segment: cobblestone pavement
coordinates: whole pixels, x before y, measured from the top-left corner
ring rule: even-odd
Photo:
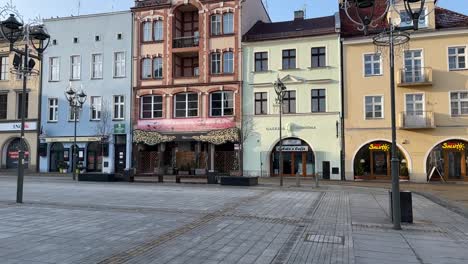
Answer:
[[[272,263],[276,264],[301,263],[468,263],[468,219],[422,197],[414,194],[413,200],[415,223],[411,225],[404,225],[402,231],[392,230],[388,215],[388,198],[385,190],[376,188],[360,188],[345,186],[325,186],[319,189],[266,187],[242,188],[184,184],[79,183],[63,180],[27,178],[25,185],[25,202],[22,206],[14,203],[16,187],[15,177],[0,177],[0,264],[38,263],[100,263],[104,264],[125,263],[189,264],[236,263]]]

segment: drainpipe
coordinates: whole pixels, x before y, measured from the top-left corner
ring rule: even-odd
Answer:
[[[345,138],[344,133],[345,127],[344,123],[345,107],[345,98],[344,69],[344,57],[343,50],[344,52],[343,44],[343,40],[344,39],[340,38],[340,63],[341,71],[340,69],[341,87],[341,117],[340,115],[341,123],[341,149],[340,153],[341,159],[341,180],[346,181],[345,172]]]
[[[131,33],[130,58],[131,58],[130,63],[131,72],[130,75],[130,100],[129,117],[130,115],[129,122],[129,132],[130,138],[128,143],[127,141],[127,145],[130,144],[129,152],[127,154],[130,159],[129,166],[127,169],[134,168],[133,145],[133,118],[134,94],[134,90],[133,86],[134,80],[134,59],[133,61],[134,55],[134,41],[135,17],[135,13],[131,11],[132,17],[131,19],[132,23]]]
[[[40,173],[40,163],[39,165],[40,160],[39,151],[38,152],[40,145],[40,135],[42,131],[42,120],[41,116],[42,112],[41,110],[42,104],[42,100],[43,80],[43,55],[40,61],[39,60],[40,64],[39,80],[38,109],[38,113],[37,111],[38,117],[38,123],[36,145],[36,173]]]

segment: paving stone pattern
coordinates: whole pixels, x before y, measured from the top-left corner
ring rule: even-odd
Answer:
[[[468,263],[468,220],[420,196],[413,196],[415,224],[403,226],[402,232],[393,230],[388,215],[388,194],[382,189],[337,187],[316,189],[298,188],[281,189],[273,187],[240,188],[200,185],[98,183],[78,183],[67,181],[28,179],[25,185],[25,203],[19,206],[14,203],[16,183],[14,178],[0,177],[0,264],[27,263],[99,263],[103,264],[134,263],[180,264],[249,263],[299,264],[308,263]]]

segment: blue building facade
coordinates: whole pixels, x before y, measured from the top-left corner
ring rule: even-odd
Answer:
[[[39,153],[40,172],[71,171],[74,128],[74,116],[64,92],[71,86],[78,91],[83,90],[87,95],[86,101],[76,118],[77,128],[78,165],[82,170],[107,173],[122,172],[131,166],[131,149],[132,141],[130,132],[132,95],[131,91],[132,75],[131,63],[132,45],[132,15],[130,11],[50,19],[43,21],[51,37],[51,44],[44,55],[41,102],[41,125]]]

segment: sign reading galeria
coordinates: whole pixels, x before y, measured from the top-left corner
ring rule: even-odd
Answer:
[[[10,122],[6,123],[0,123],[0,131],[20,131],[21,129],[21,122]],[[25,129],[26,131],[30,131],[37,130],[37,122],[25,122]]]

